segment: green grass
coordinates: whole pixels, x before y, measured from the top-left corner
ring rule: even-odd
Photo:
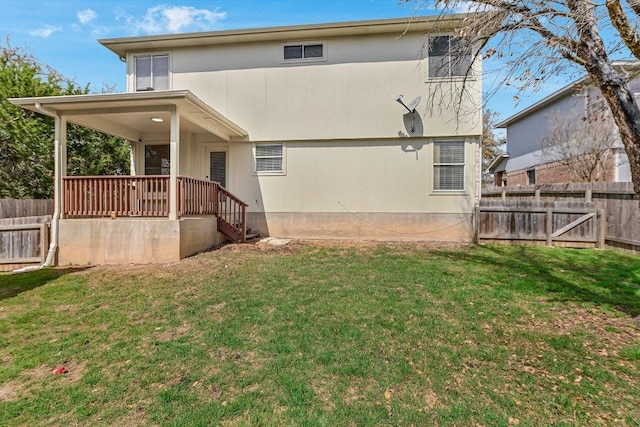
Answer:
[[[613,252],[554,248],[449,246],[436,249],[422,245],[295,243],[277,249],[258,245],[230,246],[169,265],[37,271],[20,275],[0,274],[0,425],[245,425],[374,426],[383,425],[640,425],[640,331],[631,319],[640,314],[640,258]],[[63,364],[70,372],[53,376],[52,371]]]

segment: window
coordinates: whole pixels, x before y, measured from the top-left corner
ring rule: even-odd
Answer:
[[[434,173],[434,190],[447,191],[455,191],[464,190],[464,174],[465,146],[464,141],[438,141],[434,143],[433,151]]]
[[[471,62],[471,52],[461,52],[460,39],[453,36],[436,36],[429,39],[428,53],[429,69],[429,78],[455,77],[464,76],[470,68]]]
[[[147,55],[135,56],[135,91],[164,90],[169,89],[169,54],[162,54],[160,55]]]
[[[536,173],[535,169],[531,169],[526,171],[527,175],[527,180],[529,185],[535,185],[536,183]]]
[[[145,175],[170,175],[170,145],[145,145]]]
[[[287,61],[319,59],[324,59],[324,44],[320,43],[314,43],[312,44],[293,44],[284,46],[284,60]]]
[[[261,174],[282,174],[285,172],[284,165],[284,144],[256,144],[254,149],[255,157],[255,172]]]

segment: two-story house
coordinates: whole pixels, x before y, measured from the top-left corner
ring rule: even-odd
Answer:
[[[447,17],[425,17],[110,39],[98,41],[127,65],[127,93],[12,99],[15,104],[56,118],[55,214],[52,226],[52,250],[57,249],[59,264],[162,262],[176,260],[229,239],[243,242],[249,229],[264,236],[321,239],[429,240],[469,241],[473,235],[473,213],[480,187],[481,91],[481,64],[469,56],[453,58],[455,31],[463,25],[464,14]],[[66,174],[66,122],[74,123],[127,139],[131,147],[131,177],[71,177]],[[464,85],[468,93],[462,106],[450,101]],[[473,72],[463,84],[463,76],[470,66]]]
[[[506,147],[508,154],[501,154],[489,165],[488,172],[493,173],[495,186],[586,182],[590,181],[611,182],[631,182],[629,162],[615,125],[610,117],[609,109],[599,90],[590,84],[588,77],[582,77],[499,123],[496,127],[506,129],[507,138]],[[629,82],[634,93],[640,93],[640,80],[636,79]],[[616,63],[620,66],[638,66],[634,64]]]

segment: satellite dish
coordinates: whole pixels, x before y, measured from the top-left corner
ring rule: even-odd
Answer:
[[[399,103],[410,113],[414,113],[417,106],[421,100],[420,96],[417,97],[407,105],[403,102],[402,97],[403,99],[403,95],[400,95],[396,96],[395,100]]]
[[[420,102],[422,97],[418,96],[405,107],[413,113]]]

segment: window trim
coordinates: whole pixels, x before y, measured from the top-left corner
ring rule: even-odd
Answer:
[[[467,175],[467,142],[465,138],[459,139],[452,138],[450,139],[439,139],[432,141],[432,148],[431,152],[432,166],[432,194],[466,194],[467,190],[467,185],[466,181]],[[436,166],[462,166],[463,173],[462,180],[462,189],[435,189],[436,183],[435,174]],[[463,146],[463,163],[444,163],[436,162],[434,158],[434,154],[436,143],[452,142],[461,143]]]
[[[430,67],[431,57],[429,53],[430,44],[432,39],[436,37],[441,37],[446,36],[455,38],[456,36],[450,33],[437,33],[435,34],[430,34],[427,38],[426,50],[427,68],[427,79],[436,81],[440,80],[449,80],[453,81],[460,80],[474,80],[476,79],[474,63],[475,59],[472,52],[469,53],[471,63],[470,72],[468,76],[462,75],[450,75],[451,65],[451,53],[450,44],[448,49],[449,63],[449,76],[430,76]]]
[[[282,43],[280,53],[281,51],[281,64],[297,64],[304,63],[323,62],[327,62],[327,42],[323,40],[316,40],[314,41],[298,41]],[[303,57],[301,58],[284,59],[284,49],[290,46],[302,46]],[[304,58],[304,47],[311,45],[322,45],[322,57],[318,57]]]
[[[172,90],[172,56],[170,51],[155,51],[153,52],[139,52],[131,53],[129,62],[130,62],[131,77],[130,84],[131,92],[145,92],[145,90],[138,90],[136,86],[137,74],[137,69],[136,71],[137,63],[137,58],[147,56],[161,56],[166,55],[168,59],[168,71],[167,78],[168,82],[167,89],[153,89],[156,90]]]
[[[253,175],[262,176],[283,176],[287,174],[287,150],[286,143],[282,142],[264,142],[262,143],[254,143],[252,148],[253,160]],[[279,171],[257,171],[257,161],[258,157],[256,151],[257,146],[264,146],[269,145],[273,146],[278,145],[282,147],[282,156],[260,156],[260,158],[282,158],[282,169]]]

